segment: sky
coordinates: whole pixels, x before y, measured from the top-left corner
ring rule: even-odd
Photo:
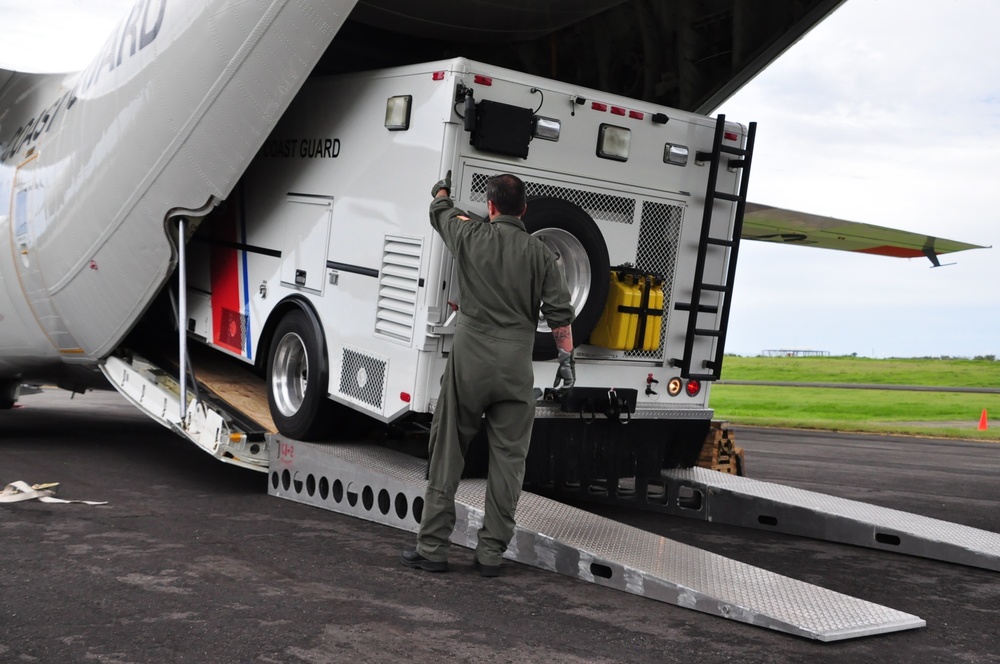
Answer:
[[[1000,3],[986,0],[849,0],[718,109],[733,121],[759,123],[748,198],[754,202],[996,247],[943,256],[941,262],[958,264],[931,270],[926,259],[899,259],[749,241],[742,244],[726,351],[747,356],[774,349],[796,349],[874,357],[1000,356],[1000,59],[995,54],[995,30],[1000,21]],[[0,67],[28,71],[70,71],[85,68],[133,0],[0,0]]]
[[[995,28],[1000,20],[1000,3],[985,0],[849,0],[718,109],[733,120],[759,122],[748,197],[755,202],[996,247],[942,256],[942,261],[958,264],[931,270],[926,259],[899,259],[753,242],[742,243],[727,351],[752,356],[768,349],[793,348],[872,357],[896,357],[1000,355],[1000,116],[1000,60],[997,56]]]

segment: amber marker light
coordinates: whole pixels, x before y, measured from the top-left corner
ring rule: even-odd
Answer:
[[[668,382],[667,387],[667,392],[669,396],[674,397],[679,395],[683,388],[683,381],[678,377],[674,377]]]

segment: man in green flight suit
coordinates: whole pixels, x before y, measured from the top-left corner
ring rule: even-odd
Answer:
[[[524,182],[510,174],[491,177],[487,184],[488,221],[478,222],[452,204],[450,173],[433,187],[430,220],[457,262],[461,303],[453,346],[444,375],[430,433],[428,482],[416,548],[402,552],[404,565],[434,572],[447,572],[450,537],[455,525],[455,495],[464,465],[465,452],[484,421],[490,449],[484,521],[478,535],[475,562],[483,576],[498,576],[502,557],[513,534],[515,510],[521,489],[535,410],[532,352],[540,308],[550,326],[560,356],[555,385],[567,390],[576,380],[571,327],[574,316],[571,298],[555,256],[540,240],[527,233],[520,217],[527,211]]]

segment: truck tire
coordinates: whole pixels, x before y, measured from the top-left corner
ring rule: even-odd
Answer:
[[[11,382],[4,382],[0,383],[0,410],[12,409],[17,400],[20,381],[13,381]]]
[[[610,266],[607,246],[601,233],[593,219],[580,207],[566,200],[547,197],[529,198],[527,210],[522,219],[528,232],[542,240],[557,256],[569,289],[576,316],[572,326],[574,344],[578,345],[586,341],[600,318],[608,295]],[[540,316],[532,358],[537,361],[551,360],[558,356],[550,328]]]
[[[297,440],[309,440],[324,436],[331,428],[327,395],[328,369],[322,332],[317,321],[303,309],[296,308],[287,312],[277,325],[268,354],[267,375],[269,409],[277,429],[284,435]]]

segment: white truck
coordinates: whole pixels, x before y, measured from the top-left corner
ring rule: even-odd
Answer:
[[[529,482],[570,487],[605,485],[612,494],[625,486],[616,478],[657,478],[662,467],[694,464],[712,419],[708,383],[719,376],[738,239],[739,208],[745,197],[753,135],[740,126],[459,59],[309,80],[223,206],[205,218],[188,248],[186,325],[190,336],[266,371],[270,409],[276,428],[291,439],[308,440],[329,433],[328,423],[351,419],[350,408],[385,423],[427,420],[433,412],[461,298],[456,289],[453,260],[428,222],[429,185],[451,170],[457,206],[485,216],[485,181],[494,173],[512,173],[525,180],[529,201],[524,223],[558,255],[576,308],[577,387],[559,403],[546,392],[555,375],[555,350],[544,320],[540,320],[534,367],[539,398],[528,475]]]

